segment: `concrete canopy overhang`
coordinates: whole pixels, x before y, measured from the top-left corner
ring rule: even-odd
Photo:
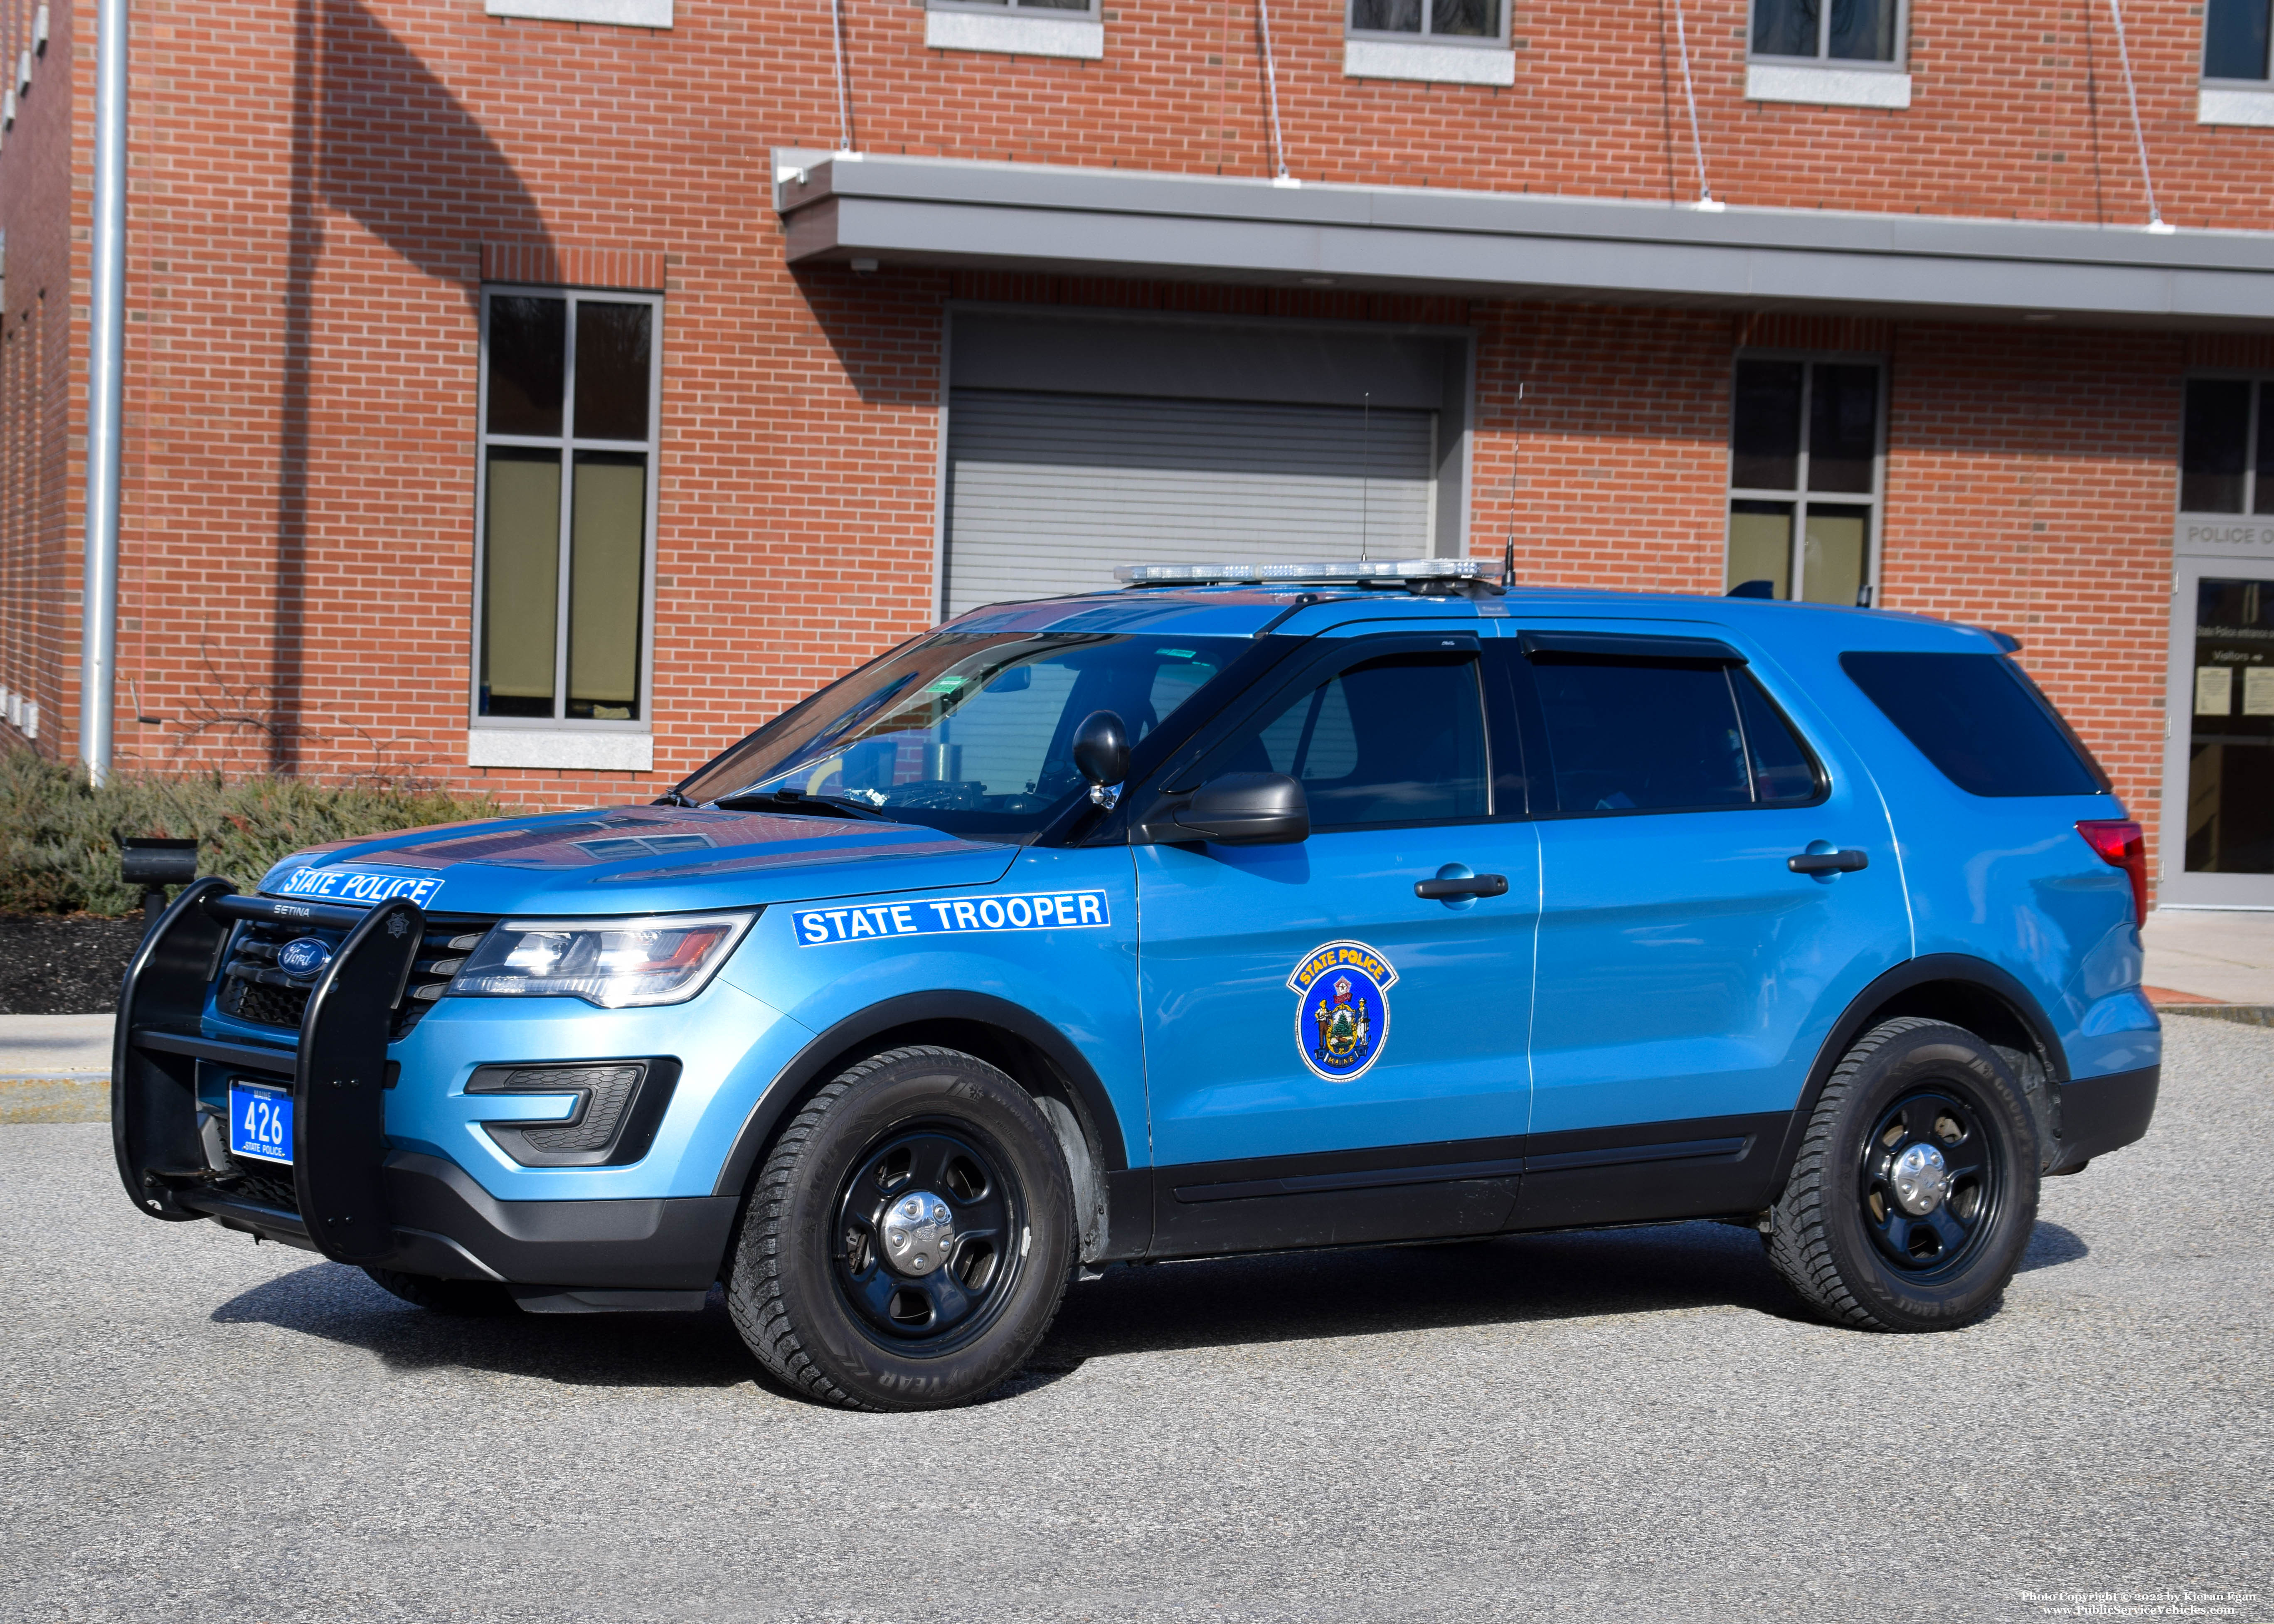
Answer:
[[[1277,184],[1264,179],[777,149],[774,191],[793,266],[876,260],[879,263],[1628,305],[2172,328],[2263,328],[2274,324],[2274,231],[2148,229],[1978,218],[1728,207],[1715,211],[1659,203],[1367,185]]]

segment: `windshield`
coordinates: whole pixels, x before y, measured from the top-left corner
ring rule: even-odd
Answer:
[[[1244,639],[1083,634],[986,634],[945,632],[901,649],[827,687],[718,758],[679,787],[695,803],[809,797],[976,838],[1031,838],[1084,786],[1072,757],[1072,735],[1083,718],[1100,709],[1119,714],[1133,747],[1156,728],[1246,645]]]

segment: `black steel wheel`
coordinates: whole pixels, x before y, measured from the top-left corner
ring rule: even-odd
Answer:
[[[783,1131],[757,1172],[729,1266],[728,1306],[747,1346],[782,1381],[825,1402],[861,1410],[900,1410],[950,1406],[979,1398],[1022,1366],[1053,1320],[1077,1252],[1070,1178],[1058,1139],[1035,1101],[1011,1077],[965,1053],[928,1046],[897,1049],[862,1061],[816,1093]]]
[[[1884,1258],[1921,1282],[1941,1278],[1963,1269],[1985,1238],[1996,1233],[2002,1177],[1995,1115],[1977,1105],[1964,1088],[1946,1081],[1906,1095],[1884,1111],[1861,1146],[1858,1184],[1867,1230]]]
[[[2038,1148],[2033,1116],[2021,1086],[1993,1048],[1962,1027],[1909,1016],[1886,1022],[1864,1035],[1836,1067],[1811,1115],[1791,1177],[1773,1211],[1767,1237],[1771,1261],[1796,1290],[1830,1320],[1865,1328],[1908,1332],[1954,1328],[1993,1312],[2033,1229],[2038,1191]]]
[[[839,1203],[839,1243],[833,1257],[838,1284],[857,1317],[891,1349],[936,1354],[982,1334],[1010,1299],[1020,1268],[1020,1238],[1026,1231],[1026,1202],[1000,1165],[1006,1160],[967,1124],[928,1123],[890,1132],[862,1157],[846,1181]]]

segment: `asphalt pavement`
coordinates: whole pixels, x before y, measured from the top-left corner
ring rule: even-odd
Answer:
[[[45,1620],[1873,1620],[2181,1616],[2274,1620],[2274,1214],[2264,1158],[2274,1139],[2274,1031],[2215,1021],[2172,1021],[2163,1104],[2149,1140],[2047,1188],[2037,1239],[1998,1316],[1962,1333],[1900,1338],[1831,1329],[1802,1317],[1745,1230],[1712,1224],[1118,1270],[1075,1288],[1035,1370],[975,1409],[906,1417],[818,1410],[760,1385],[717,1302],[703,1315],[449,1320],[396,1303],[353,1271],[218,1230],[141,1219],[118,1188],[102,1124],[0,1126],[0,1231],[7,1237],[0,1618]]]

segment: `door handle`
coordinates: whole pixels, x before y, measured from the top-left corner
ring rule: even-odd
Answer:
[[[1417,882],[1413,890],[1417,898],[1439,900],[1461,897],[1498,897],[1507,893],[1509,885],[1505,876],[1497,874],[1474,875],[1435,878]]]
[[[1868,867],[1868,855],[1864,851],[1853,848],[1824,852],[1806,852],[1787,858],[1788,870],[1797,874],[1816,875],[1859,871]]]

